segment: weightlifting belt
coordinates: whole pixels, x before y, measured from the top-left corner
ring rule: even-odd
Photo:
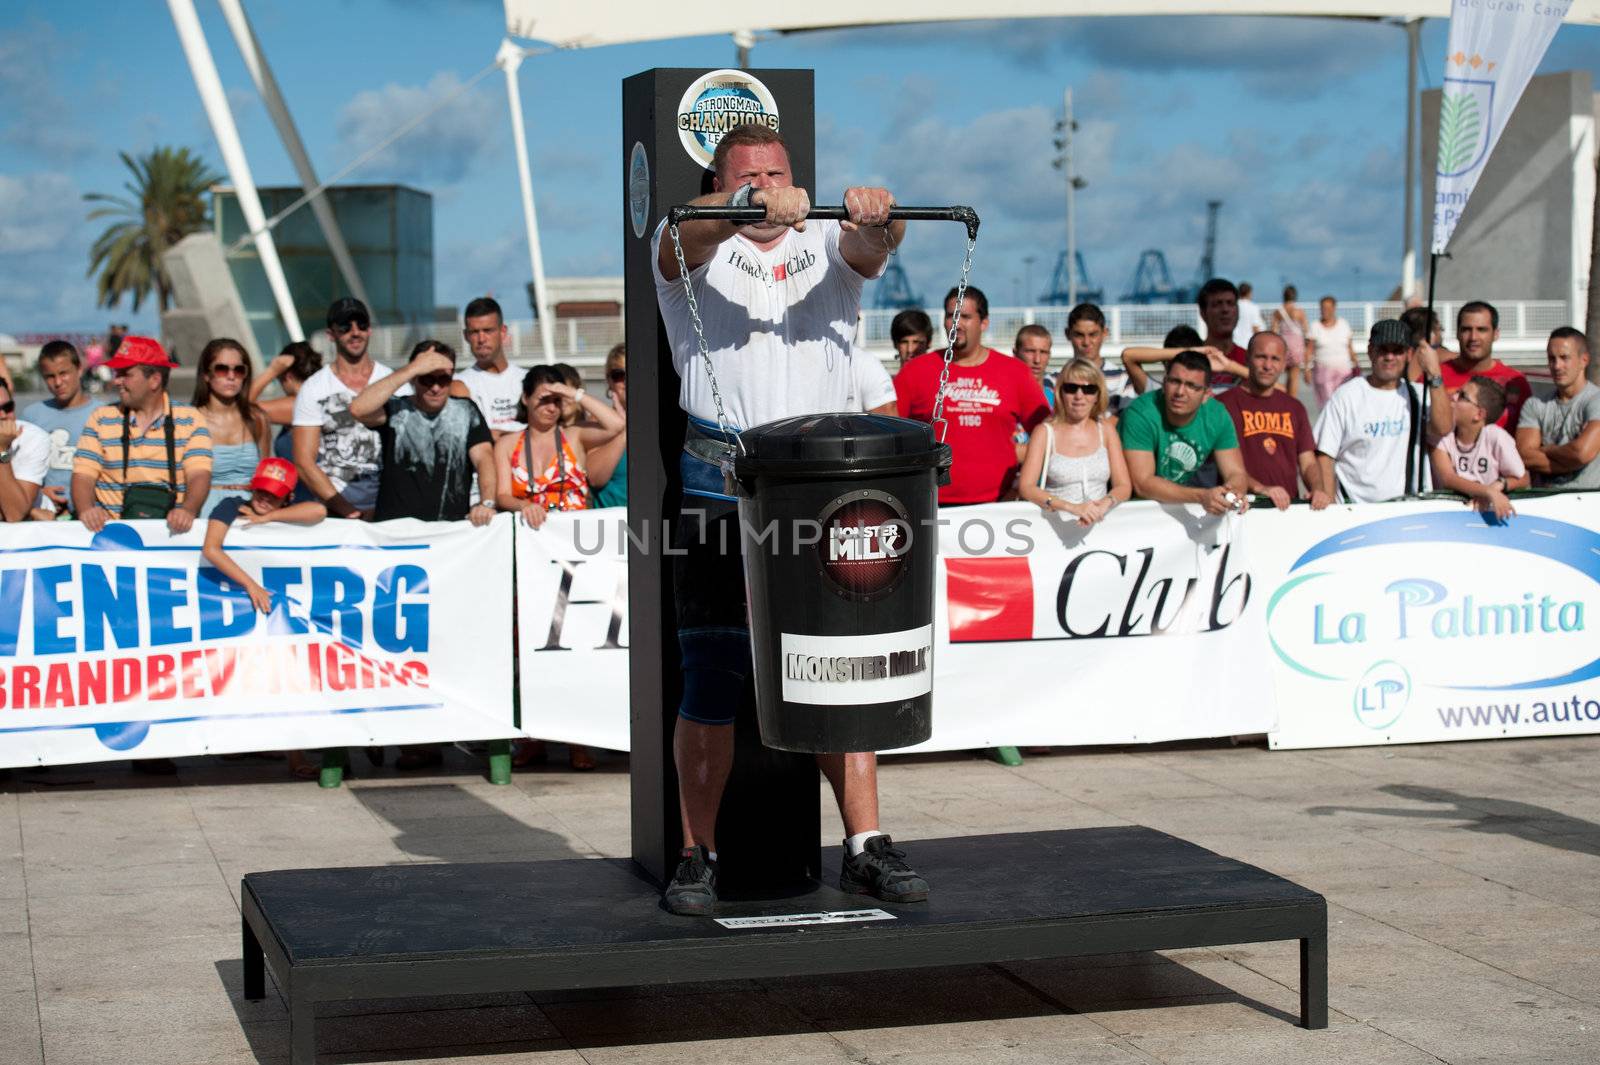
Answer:
[[[684,494],[732,502],[736,498],[728,494],[721,465],[736,437],[735,433],[722,431],[716,424],[689,416],[686,430],[686,436],[680,460],[680,472]]]

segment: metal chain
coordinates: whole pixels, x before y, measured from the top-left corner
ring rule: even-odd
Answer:
[[[955,315],[948,333],[942,368],[932,412],[931,424],[938,427],[938,440],[943,444],[948,426],[943,411],[954,354],[956,328],[961,316],[976,243],[976,235],[969,234],[966,245],[964,261],[954,298]]]
[[[677,223],[669,222],[669,231],[677,264],[684,287],[689,315],[695,335],[698,355],[704,365],[710,386],[719,430],[727,437],[731,437],[734,443],[727,446],[730,456],[736,449],[741,453],[745,451],[742,437],[732,430],[726,416],[725,409],[704,332],[697,301],[681,244],[681,234]]]

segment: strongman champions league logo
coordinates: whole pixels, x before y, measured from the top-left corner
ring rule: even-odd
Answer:
[[[835,499],[825,507],[821,518],[822,536],[817,545],[818,559],[825,580],[834,591],[848,598],[869,601],[881,598],[893,591],[906,572],[912,540],[911,527],[905,509],[893,496],[877,490],[860,490]]]
[[[779,113],[774,96],[759,80],[741,70],[723,69],[705,74],[690,84],[681,99],[676,118],[681,141],[688,154],[701,166],[710,169],[717,145],[724,134],[741,125],[759,123],[777,132],[779,128]]]

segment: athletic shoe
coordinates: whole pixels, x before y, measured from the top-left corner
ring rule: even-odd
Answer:
[[[709,859],[705,848],[699,845],[682,849],[680,862],[664,894],[663,901],[667,910],[673,914],[685,916],[708,916],[714,912],[717,903],[716,884],[716,863]]]
[[[893,846],[892,839],[885,834],[868,838],[860,855],[848,856],[848,842],[845,846],[846,855],[841,869],[839,888],[846,893],[869,894],[887,902],[902,903],[926,901],[930,890],[928,882],[908,866],[904,852]]]

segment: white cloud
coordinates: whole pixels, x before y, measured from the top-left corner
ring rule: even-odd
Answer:
[[[379,175],[415,186],[430,181],[453,184],[502,151],[509,136],[503,106],[495,106],[481,86],[458,96],[364,166],[352,179],[368,181]],[[340,154],[345,161],[361,155],[462,87],[459,77],[449,71],[435,75],[425,86],[391,84],[356,94],[340,111],[336,123]]]

